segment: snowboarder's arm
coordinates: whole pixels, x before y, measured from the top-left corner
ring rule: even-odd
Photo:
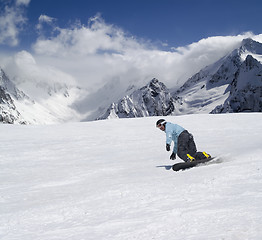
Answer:
[[[171,147],[172,138],[172,136],[171,132],[166,132],[166,144],[170,145]]]
[[[176,138],[175,137],[174,142],[173,153],[176,154],[177,152],[177,143],[178,139]]]

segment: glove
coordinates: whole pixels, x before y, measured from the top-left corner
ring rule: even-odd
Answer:
[[[168,144],[166,144],[166,150],[169,151],[170,151],[170,145]]]
[[[170,157],[171,160],[175,160],[176,158],[176,153],[173,152]]]

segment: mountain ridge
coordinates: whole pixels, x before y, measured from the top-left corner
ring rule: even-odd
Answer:
[[[129,95],[127,95],[121,99],[116,103],[112,103],[105,113],[97,119],[113,118],[118,117],[122,118],[137,117],[141,117],[162,115],[164,116],[169,115],[173,112],[174,108],[174,103],[175,99],[171,95],[166,86],[161,82],[160,83],[158,79],[154,78],[145,86],[135,91]]]
[[[249,38],[243,40],[239,48],[235,49],[214,63],[203,68],[191,77],[177,90],[168,89],[165,84],[158,79],[154,78],[143,86],[136,86],[135,81],[128,85],[123,84],[117,79],[113,82],[107,84],[96,93],[88,93],[88,90],[73,85],[68,86],[63,81],[59,82],[36,82],[32,79],[28,80],[22,79],[17,86],[15,82],[11,81],[0,67],[0,122],[8,123],[35,124],[57,123],[71,121],[88,121],[112,118],[128,118],[154,116],[181,115],[187,114],[202,113],[251,112],[262,112],[262,44]]]
[[[186,81],[177,91],[173,92],[165,87],[162,94],[171,95],[171,108],[167,111],[163,111],[167,107],[162,104],[164,109],[156,114],[141,114],[138,117],[146,116],[155,116],[160,113],[161,116],[170,115],[176,115],[198,113],[219,113],[230,112],[253,111],[262,111],[262,93],[261,63],[254,58],[258,55],[262,55],[262,44],[249,38],[242,41],[242,45],[214,63],[202,69]],[[101,115],[100,119],[115,117],[137,117],[134,115],[124,114],[119,109],[119,105],[124,102],[125,109],[131,108],[133,112],[138,110],[140,105],[138,101],[134,101],[133,95],[139,95],[138,91],[141,91],[140,95],[143,94],[143,87],[130,94],[110,105],[105,114]],[[247,89],[240,92],[233,86],[237,85],[239,80]],[[128,106],[128,100],[130,97],[133,101]],[[152,95],[152,102],[158,101]],[[257,71],[253,70],[256,65]],[[147,86],[151,85],[152,79]],[[254,95],[252,98],[252,93],[253,90]],[[256,82],[254,90],[254,82]],[[237,100],[238,104],[235,103]],[[236,101],[236,96],[238,96]]]
[[[253,67],[255,66],[260,69],[262,66],[260,62],[253,57],[262,52],[262,44],[250,39],[244,39],[240,48],[234,50],[230,53],[213,64],[191,77],[177,92],[173,93],[183,99],[181,104],[187,104],[187,108],[192,112],[192,108],[196,111],[201,111],[207,113],[237,112],[244,111],[245,107],[241,108],[231,107],[224,107],[234,98],[235,92],[231,91],[233,86],[238,82],[241,81],[243,86],[253,86],[255,81],[257,83],[255,92],[262,92],[262,79],[259,75],[261,70],[253,71]],[[202,81],[202,85],[201,88],[207,90],[205,92],[200,90],[196,91],[191,91],[198,85],[196,84]],[[239,104],[241,105],[245,104],[243,99],[249,99],[252,101],[250,97],[246,97],[242,92],[242,99],[238,99]],[[200,95],[202,100],[198,105],[192,105],[188,98],[192,98],[191,102],[195,102]],[[251,107],[248,111],[262,111],[262,107]],[[261,105],[262,100],[258,93],[257,96],[258,105]],[[204,104],[206,99],[210,100],[213,99],[212,103],[208,104]],[[247,65],[251,67],[247,69]],[[209,104],[209,108],[205,106]],[[185,94],[182,93],[187,90]]]

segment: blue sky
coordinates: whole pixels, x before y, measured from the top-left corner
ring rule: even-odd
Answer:
[[[89,19],[99,13],[106,23],[114,25],[121,28],[127,33],[139,38],[151,41],[155,44],[166,43],[171,47],[183,46],[207,37],[214,36],[236,35],[249,31],[258,34],[262,32],[262,27],[260,18],[262,9],[262,0],[256,0],[182,0],[109,0],[32,0],[23,8],[23,16],[27,18],[27,22],[19,33],[19,43],[24,47],[28,47],[37,37],[35,29],[40,15],[45,15],[54,18],[60,27],[67,27],[78,19],[83,24],[87,24]],[[1,0],[1,9],[9,1]]]
[[[262,42],[262,29],[261,20],[262,0],[120,0],[0,0],[0,65],[14,81],[24,82],[30,79],[40,82],[64,82],[86,87],[93,92],[106,85],[110,86],[117,85],[125,89],[132,83],[141,86],[153,78],[157,78],[169,87],[174,87],[180,85],[186,80],[205,66],[213,63],[239,46],[244,38],[250,37],[257,41]]]

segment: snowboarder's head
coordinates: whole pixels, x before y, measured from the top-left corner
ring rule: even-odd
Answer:
[[[165,131],[165,126],[166,122],[165,119],[159,119],[156,123],[156,127],[163,131]]]

